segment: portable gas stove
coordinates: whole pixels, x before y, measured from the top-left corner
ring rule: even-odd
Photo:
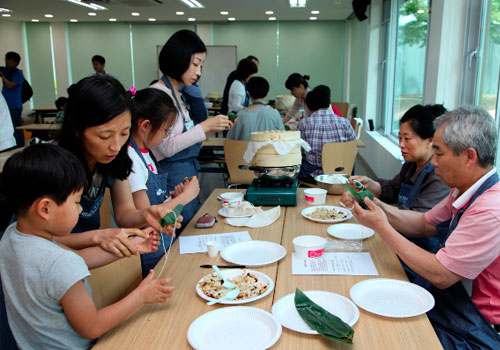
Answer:
[[[268,179],[263,176],[253,180],[246,193],[247,201],[248,201],[255,205],[269,205],[273,206],[277,205],[286,206],[295,206],[297,203],[297,194],[298,182],[296,178],[288,178],[277,180]]]

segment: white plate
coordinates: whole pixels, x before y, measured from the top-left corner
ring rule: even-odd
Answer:
[[[229,215],[224,212],[224,208],[220,208],[222,209],[219,209],[218,214],[223,217],[230,218],[240,218],[253,216],[251,212],[245,215]]]
[[[359,224],[347,223],[343,223],[339,224],[336,224],[328,227],[327,232],[330,235],[337,238],[347,240],[355,240],[364,239],[374,236],[374,231],[370,228]]]
[[[256,266],[262,266],[270,264],[280,260],[286,255],[286,249],[282,246],[276,243],[266,241],[252,240],[252,241],[236,243],[228,246],[223,249],[221,253],[222,258],[227,261],[237,265]]]
[[[313,206],[315,207],[310,207],[303,209],[301,213],[303,217],[304,217],[312,221],[318,222],[321,223],[335,223],[345,221],[353,217],[351,211],[345,208],[334,206]],[[312,218],[306,215],[307,214],[311,213],[317,209],[321,209],[319,208],[334,209],[345,214],[346,216],[345,218],[328,220],[324,220]]]
[[[351,326],[355,324],[359,318],[359,311],[357,307],[352,301],[345,297],[335,293],[324,291],[303,291],[314,302],[325,309],[329,312],[338,317]],[[301,333],[312,334],[318,334],[318,332],[312,329],[301,317],[296,309],[294,300],[295,294],[294,292],[283,297],[273,304],[271,313],[278,318],[283,326],[290,329]]]
[[[434,307],[434,297],[425,289],[415,284],[409,282],[393,279],[377,278],[375,279],[370,279],[359,282],[352,287],[350,291],[351,299],[360,307],[372,313],[387,317],[400,318],[411,317],[423,314],[430,310]]]
[[[222,272],[225,278],[233,278],[237,276],[242,274],[244,270],[249,273],[256,275],[260,281],[267,283],[268,287],[265,293],[255,297],[246,299],[236,300],[225,300],[219,303],[232,305],[248,303],[252,302],[259,299],[263,298],[268,295],[273,291],[274,287],[274,282],[270,277],[263,273],[257,271],[246,269],[224,269]],[[203,280],[203,276],[196,284],[196,291],[199,296],[204,299],[208,301],[216,300],[216,299],[209,297],[203,292],[199,286],[199,283]]]
[[[267,349],[277,342],[280,337],[282,332],[282,328],[278,319],[268,312],[254,307],[237,306],[221,308],[208,312],[197,318],[190,326],[188,330],[187,336],[189,344],[197,350],[229,349],[234,350],[258,350]]]

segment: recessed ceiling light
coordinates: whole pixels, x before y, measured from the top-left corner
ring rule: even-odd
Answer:
[[[178,11],[177,10],[176,15],[184,15],[184,12],[180,11]]]
[[[266,16],[267,15],[271,15],[275,13],[272,11],[265,11]]]
[[[227,11],[221,11],[220,14],[223,15],[227,15],[230,13]]]
[[[181,0],[181,2],[182,2],[191,8],[204,8],[204,6],[196,0]]]
[[[309,17],[310,20],[317,20],[317,17],[313,16]]]
[[[11,14],[7,13],[3,13],[2,16],[5,17],[11,17]]]
[[[71,22],[75,23],[79,21],[76,19],[70,19],[70,23]]]
[[[313,10],[312,9],[311,14],[315,14],[316,15],[320,13],[321,12],[317,10]]]
[[[148,18],[148,21],[153,22],[157,21],[156,20],[155,18]]]
[[[192,22],[197,20],[194,18],[188,18],[188,21]]]
[[[89,12],[88,15],[91,16],[96,16],[96,13],[94,12]]]
[[[134,16],[140,16],[140,13],[136,12],[132,12],[131,15]]]
[[[109,18],[109,21],[111,22],[115,22],[118,20],[115,18]]]
[[[306,6],[306,0],[289,0],[289,4],[291,8],[305,8]]]
[[[44,16],[47,18],[52,18],[55,17],[51,14],[45,14]]]
[[[271,21],[275,21],[276,19],[276,17],[269,17],[270,22]]]
[[[0,8],[0,13],[7,12],[12,12],[12,10],[5,8]]]
[[[93,3],[86,3],[81,0],[64,0],[71,3],[89,8],[93,10],[98,10],[96,11],[103,10],[107,10],[107,8]]]
[[[39,19],[33,19],[30,21],[35,22],[39,22]]]
[[[234,21],[237,19],[233,17],[229,17],[228,20],[229,21]]]

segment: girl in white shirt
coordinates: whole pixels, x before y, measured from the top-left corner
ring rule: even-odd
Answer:
[[[229,91],[228,104],[228,111],[237,113],[238,112],[245,107],[248,106],[248,98],[245,85],[252,76],[254,74],[257,72],[257,67],[255,63],[251,60],[245,58],[239,62],[237,67],[236,74],[236,80],[232,84]]]

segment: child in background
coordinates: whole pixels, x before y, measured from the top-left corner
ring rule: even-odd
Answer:
[[[131,293],[116,303],[97,311],[85,281],[90,269],[105,265],[118,258],[96,246],[75,251],[56,243],[53,238],[69,235],[78,220],[78,215],[82,209],[79,202],[87,180],[82,164],[74,155],[58,146],[50,144],[37,144],[29,147],[11,157],[5,165],[3,173],[6,195],[17,216],[18,221],[7,228],[0,244],[0,269],[9,324],[20,349],[88,349],[96,338],[114,327],[143,304],[165,302],[174,290],[173,286],[167,286],[169,279],[153,279],[154,271]],[[155,250],[159,237],[151,230],[148,239],[133,237],[133,242],[139,252],[150,252]]]
[[[54,121],[54,123],[57,123],[62,124],[64,119],[64,112],[65,108],[68,98],[64,97],[59,97],[55,102],[55,106],[56,106],[58,113],[57,111],[56,117]]]
[[[177,185],[173,193],[169,193],[167,186],[167,173],[159,173],[156,161],[150,149],[158,146],[164,138],[168,137],[176,117],[176,109],[171,98],[164,92],[158,89],[146,88],[135,93],[134,102],[135,113],[132,119],[131,137],[128,149],[128,153],[133,163],[129,181],[135,206],[139,210],[147,208],[153,205],[171,201],[171,209],[180,204],[185,205],[197,197],[199,190],[199,184],[195,175],[190,179],[185,178],[183,182]],[[141,255],[143,278],[147,275],[150,269],[156,265],[170,245],[172,238],[166,234],[160,233],[161,243],[157,251],[149,254]]]

